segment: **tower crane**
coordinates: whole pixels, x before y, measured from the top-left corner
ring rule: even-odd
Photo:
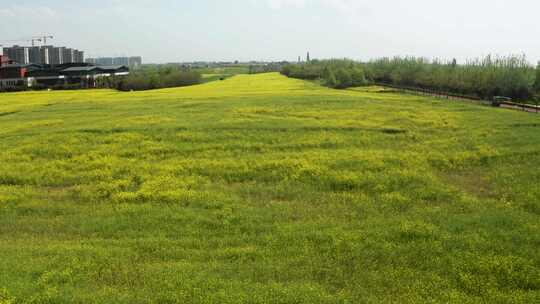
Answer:
[[[36,36],[32,38],[37,40],[35,41],[39,41],[44,43],[42,44],[45,45],[47,44],[47,39],[53,39],[55,38],[51,35],[44,35],[40,36]]]
[[[31,44],[33,48],[35,46],[35,42],[37,41],[40,42],[43,40],[39,39],[33,38],[31,40]]]

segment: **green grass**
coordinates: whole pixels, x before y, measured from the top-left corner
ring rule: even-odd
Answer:
[[[235,75],[221,74],[202,74],[202,83],[206,83],[214,81],[221,81],[231,77]]]
[[[245,74],[249,74],[249,66],[231,66],[233,67],[213,68],[198,68],[194,70],[202,74],[202,82],[205,83],[216,81],[229,78],[236,75]]]
[[[389,92],[371,88],[338,91],[272,74],[238,76],[193,87],[127,93],[105,90],[13,93],[0,95],[0,303],[532,303],[540,300],[540,115]]]

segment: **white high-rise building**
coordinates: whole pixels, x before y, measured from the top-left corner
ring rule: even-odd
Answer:
[[[64,47],[42,46],[35,46],[27,47],[14,45],[16,46],[3,48],[3,53],[12,60],[20,64],[28,64],[32,63],[37,64],[48,64],[55,65],[67,63],[80,63],[84,62],[84,52],[74,49]]]

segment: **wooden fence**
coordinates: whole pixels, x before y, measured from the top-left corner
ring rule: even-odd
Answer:
[[[386,83],[375,82],[374,85],[391,88],[400,91],[408,93],[414,93],[427,96],[431,96],[444,99],[457,99],[461,100],[472,101],[486,105],[493,105],[492,101],[482,99],[476,96],[466,95],[429,89],[420,88],[416,87],[402,86]],[[540,106],[536,105],[506,101],[500,102],[500,106],[506,108],[511,109],[520,110],[532,113],[540,113]]]

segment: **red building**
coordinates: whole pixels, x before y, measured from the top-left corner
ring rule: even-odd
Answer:
[[[0,67],[3,66],[10,64],[13,64],[14,62],[8,58],[8,57],[4,55],[0,55]]]
[[[10,79],[25,78],[27,74],[28,70],[26,66],[17,64],[10,64],[12,65],[7,65],[3,66],[0,69],[0,79]]]

